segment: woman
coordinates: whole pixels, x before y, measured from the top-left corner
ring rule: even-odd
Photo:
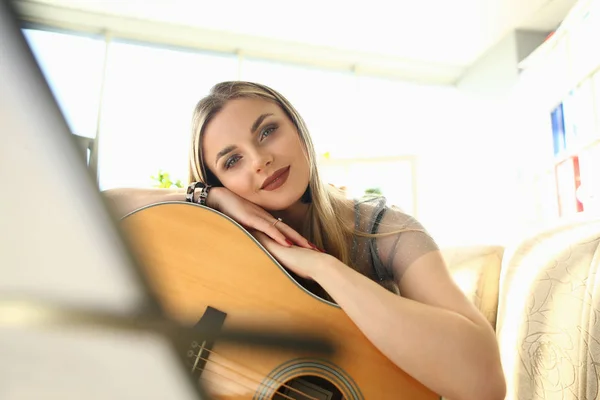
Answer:
[[[213,87],[210,94],[199,102],[194,112],[190,162],[190,182],[202,182],[199,190],[191,190],[194,200],[218,210],[234,219],[251,231],[260,243],[286,268],[315,285],[312,289],[332,299],[345,311],[371,342],[395,364],[436,393],[454,400],[504,399],[505,382],[494,332],[490,325],[453,282],[435,243],[417,221],[396,209],[386,207],[383,198],[357,202],[345,198],[340,192],[320,180],[313,145],[303,120],[290,103],[276,91],[259,84],[244,82],[224,82]],[[122,213],[149,203],[183,198],[184,193],[147,190],[128,192],[113,190],[108,194]],[[127,192],[128,208],[120,199]]]

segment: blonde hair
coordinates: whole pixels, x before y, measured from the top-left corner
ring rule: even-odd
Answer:
[[[310,169],[308,192],[311,197],[308,213],[307,224],[303,233],[307,239],[318,247],[326,249],[328,253],[334,256],[347,265],[351,265],[351,250],[350,246],[353,227],[346,224],[340,216],[345,215],[352,203],[337,189],[320,181],[317,165],[317,159],[313,144],[304,120],[288,100],[278,92],[266,86],[257,83],[237,81],[219,83],[212,88],[208,96],[199,101],[193,113],[192,128],[192,140],[190,148],[189,182],[199,181],[208,184],[220,186],[221,184],[211,171],[206,168],[202,147],[202,139],[206,126],[220,111],[228,101],[241,98],[257,98],[277,104],[286,114],[295,126],[305,150]]]

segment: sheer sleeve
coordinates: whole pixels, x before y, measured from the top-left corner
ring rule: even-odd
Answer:
[[[372,271],[372,277],[381,282],[390,281],[396,284],[400,281],[405,271],[420,257],[430,252],[439,250],[438,245],[421,224],[413,217],[403,212],[398,207],[388,207],[384,198],[379,197],[358,201],[356,207],[356,231],[367,233],[377,233],[382,235],[375,238],[365,238],[356,234],[353,249],[353,257],[362,270]]]

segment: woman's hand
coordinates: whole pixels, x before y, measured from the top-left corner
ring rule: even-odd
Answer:
[[[249,230],[254,230],[262,232],[267,235],[279,244],[286,247],[290,247],[294,245],[308,249],[317,249],[310,242],[292,228],[282,221],[277,222],[278,220],[262,208],[239,196],[224,187],[215,187],[210,190],[207,200],[207,205],[211,208],[215,209],[230,217]]]
[[[315,274],[332,256],[315,249],[310,249],[293,246],[282,246],[263,233],[258,231],[251,231],[251,233],[279,263],[301,277],[314,280]]]

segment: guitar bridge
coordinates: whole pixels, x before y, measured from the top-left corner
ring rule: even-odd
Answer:
[[[208,360],[211,351],[214,345],[214,340],[202,340],[200,343],[197,341],[192,342],[188,351],[187,356],[191,370],[192,375],[199,379],[200,378]],[[208,306],[205,312],[195,326],[197,328],[205,332],[216,333],[222,329],[227,314],[215,308]],[[216,335],[210,335],[214,337]]]

